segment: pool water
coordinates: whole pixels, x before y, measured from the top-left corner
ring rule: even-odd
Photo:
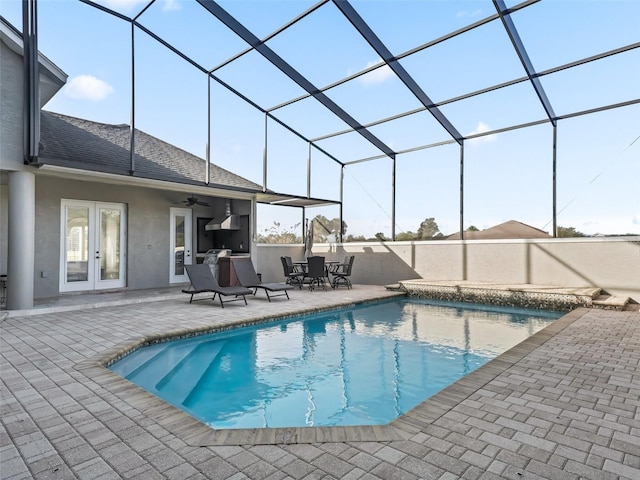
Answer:
[[[353,307],[290,318],[285,320],[142,347],[109,367],[115,372],[215,428],[236,428],[370,425],[388,423],[478,367],[524,340],[562,315],[556,312],[398,298]]]

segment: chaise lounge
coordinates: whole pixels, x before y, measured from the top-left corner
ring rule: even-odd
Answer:
[[[222,297],[232,296],[237,298],[226,300],[227,303],[234,301],[243,300],[247,306],[246,295],[255,293],[251,289],[240,286],[235,286],[223,287],[219,285],[208,264],[198,264],[194,265],[184,265],[191,283],[190,288],[181,292],[191,294],[190,303],[192,303],[194,295],[200,293],[215,293],[211,300],[214,300],[217,294],[223,309],[224,303]]]
[[[254,289],[253,294],[255,295],[258,288],[263,289],[265,292],[270,303],[272,297],[274,297],[286,295],[287,299],[290,299],[287,290],[293,289],[292,285],[284,283],[262,283],[255,270],[250,258],[242,259],[237,259],[234,263],[234,268],[237,279],[243,287],[252,288]],[[280,292],[282,293],[272,294],[276,292]],[[269,292],[272,292],[271,296]]]

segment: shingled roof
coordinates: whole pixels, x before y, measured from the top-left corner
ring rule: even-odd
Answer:
[[[551,235],[544,231],[523,223],[514,220],[510,220],[501,224],[479,231],[465,231],[464,236],[465,240],[488,239],[505,239],[528,238],[551,238]],[[458,232],[446,237],[446,239],[460,239],[460,233]]]
[[[96,122],[46,111],[41,111],[41,133],[39,157],[40,163],[113,174],[130,175],[130,126],[125,124],[115,125]],[[205,185],[205,160],[137,129],[135,133],[135,172],[132,176],[180,183]],[[214,187],[253,192],[262,192],[261,186],[229,171],[212,164],[210,175],[210,186]]]

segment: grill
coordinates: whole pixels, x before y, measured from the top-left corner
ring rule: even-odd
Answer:
[[[203,263],[208,264],[212,272],[216,279],[218,279],[218,261],[219,257],[227,256],[231,255],[231,249],[210,249],[204,254],[204,258]]]

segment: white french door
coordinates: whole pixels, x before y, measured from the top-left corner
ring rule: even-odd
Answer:
[[[126,208],[124,204],[92,202],[63,199],[61,205],[61,245],[60,292],[107,289],[124,287],[126,280],[125,270],[126,260]]]
[[[169,279],[170,283],[185,283],[189,281],[186,271],[183,266],[192,264],[192,209],[180,208],[170,208],[170,257],[169,262],[170,266]]]

